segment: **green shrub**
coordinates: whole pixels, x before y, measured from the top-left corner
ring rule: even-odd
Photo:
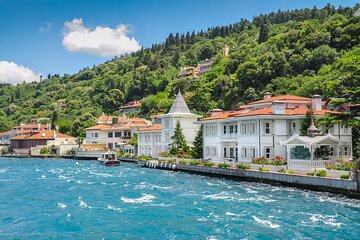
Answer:
[[[44,148],[41,148],[40,153],[41,154],[50,154],[50,150],[46,147],[42,147]]]
[[[263,172],[269,172],[270,170],[270,169],[263,167],[259,167],[259,170]]]
[[[225,163],[222,163],[218,164],[218,167],[221,168],[227,168],[231,166],[230,164]]]
[[[142,161],[152,160],[152,157],[150,156],[139,156],[138,159]]]
[[[210,167],[216,165],[212,162],[204,162],[203,165],[205,166],[209,166]]]
[[[315,175],[321,177],[326,177],[327,174],[325,170],[321,170],[317,172],[316,171]]]
[[[306,175],[310,176],[314,176],[315,174],[315,172],[307,172]]]
[[[180,159],[179,164],[188,164],[190,162],[183,160],[181,160]]]
[[[338,159],[335,164],[327,163],[326,164],[326,168],[329,170],[337,170],[348,171],[354,169],[355,169],[355,163],[353,162],[346,161],[342,159]]]
[[[244,164],[237,164],[236,167],[240,169],[247,170],[245,169],[250,169],[250,166],[248,166]]]
[[[290,174],[294,174],[294,171],[288,170],[286,171],[285,172],[285,173]]]
[[[349,179],[350,177],[350,175],[348,174],[344,174],[340,176],[340,179]]]
[[[262,157],[260,158],[256,158],[252,160],[252,163],[256,164],[260,164],[267,165],[269,164],[269,162],[267,158]]]
[[[174,159],[170,159],[172,160],[167,160],[168,163],[175,163],[177,161]]]
[[[190,165],[197,165],[201,164],[201,162],[197,160],[192,160],[191,162],[190,160]]]

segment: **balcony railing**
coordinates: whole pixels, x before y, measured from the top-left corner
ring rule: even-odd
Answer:
[[[233,139],[237,139],[238,137],[239,136],[235,133],[233,134],[222,134],[221,137],[223,139],[231,139],[229,140]]]

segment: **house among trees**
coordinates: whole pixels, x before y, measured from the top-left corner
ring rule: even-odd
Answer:
[[[182,133],[185,137],[186,145],[191,147],[193,145],[195,137],[199,127],[198,125],[194,124],[200,116],[196,114],[191,113],[180,91],[179,91],[168,113],[158,116],[161,120],[161,124],[156,124],[147,128],[141,129],[138,136],[138,142],[139,156],[145,156],[159,157],[161,152],[170,152],[171,145],[174,141],[173,137],[180,128]]]
[[[11,130],[6,132],[0,133],[0,144],[5,145],[10,145],[10,139],[14,138],[14,137],[28,134],[32,132],[37,132],[43,130],[50,130],[51,128],[50,124],[32,123],[30,123],[26,124],[22,123],[18,126],[16,126],[11,129]]]
[[[141,108],[141,102],[139,101],[131,101],[133,102],[129,102],[119,108],[121,113],[122,111],[125,114],[135,112],[139,112]]]
[[[263,100],[252,102],[233,111],[222,112],[217,110],[212,113],[212,116],[200,119],[197,123],[203,125],[203,157],[212,161],[218,161],[231,160],[237,162],[250,162],[255,158],[265,158],[270,159],[280,156],[288,161],[288,166],[295,167],[324,167],[327,160],[341,158],[348,160],[352,159],[352,132],[350,127],[337,124],[328,129],[323,128],[318,130],[312,123],[310,127],[310,119],[322,116],[328,113],[336,113],[330,110],[323,109],[321,96],[315,95],[311,98],[287,95],[272,97],[270,93],[266,93]],[[318,134],[322,132],[328,131],[328,134]],[[306,131],[310,128],[310,132]]]
[[[181,67],[180,71],[178,75],[178,78],[181,79],[187,78],[192,79],[197,79],[199,78],[211,69],[213,62],[212,60],[207,59],[205,60],[200,62],[196,67],[192,66],[188,67]]]

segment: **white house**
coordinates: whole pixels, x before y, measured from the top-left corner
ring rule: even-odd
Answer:
[[[313,147],[312,151],[321,145],[326,145],[330,147],[331,158],[341,157],[345,159],[352,159],[352,139],[351,130],[349,127],[337,125],[330,129],[328,137],[317,137],[316,141],[307,137],[295,138],[300,132],[301,121],[306,115],[309,105],[313,110],[316,118],[332,111],[322,109],[322,103],[321,96],[315,95],[311,98],[287,95],[272,97],[270,93],[266,93],[264,99],[250,103],[234,111],[223,112],[218,109],[212,113],[212,116],[201,119],[196,123],[203,125],[203,146],[204,158],[214,161],[222,161],[231,159],[237,162],[251,162],[252,159],[260,157],[271,158],[277,156],[281,156],[289,161],[293,160],[293,166],[300,165],[309,167],[313,165],[302,162],[315,158],[309,156],[299,161],[295,161],[297,156],[294,151],[298,151],[301,149],[297,145],[305,146],[309,151],[309,146]]]
[[[158,117],[161,119],[161,124],[156,124],[150,127],[139,130],[138,141],[138,145],[139,151],[138,155],[149,155],[153,157],[158,157],[160,152],[169,152],[172,139],[177,122],[179,122],[186,139],[188,145],[193,147],[193,142],[195,138],[199,125],[194,124],[200,116],[195,114],[191,113],[180,91],[179,91],[170,110],[167,114],[163,114]]]
[[[86,133],[85,142],[89,144],[97,144],[101,143],[102,144],[106,144],[107,140],[108,134],[106,130],[110,128],[112,126],[99,124],[85,129],[84,130]]]

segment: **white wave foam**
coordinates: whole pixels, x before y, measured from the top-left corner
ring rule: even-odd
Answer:
[[[58,207],[62,208],[66,208],[67,207],[66,204],[62,203],[58,203]]]
[[[121,208],[117,208],[111,205],[106,206],[108,207],[108,209],[116,211],[122,211],[122,209]]]
[[[228,216],[242,216],[242,214],[238,214],[230,212],[226,212],[225,215]]]
[[[336,227],[339,227],[343,224],[341,223],[337,223],[335,219],[336,217],[336,215],[324,215],[326,216],[319,214],[311,214],[310,220],[313,222],[321,222],[328,225]]]
[[[47,177],[44,175],[42,175],[41,178],[44,179]]]
[[[80,196],[79,199],[79,206],[85,208],[91,209],[92,207],[88,205],[85,201],[84,202]]]
[[[75,162],[76,165],[80,165],[80,163],[79,162]]]
[[[142,197],[133,199],[131,198],[122,197],[120,198],[123,202],[128,203],[146,203],[153,202],[153,199],[155,199],[155,196],[148,194],[142,194]]]
[[[149,205],[154,206],[167,207],[173,206],[176,204],[169,204],[162,203],[158,204],[151,204]]]
[[[268,203],[276,201],[276,200],[265,198],[267,197],[262,196],[246,198],[244,198],[238,197],[241,196],[240,194],[231,194],[227,192],[221,192],[217,194],[212,194],[203,196],[203,198],[207,199],[218,200],[232,201],[239,202],[247,201],[254,202],[263,202]],[[236,195],[240,195],[238,196]]]
[[[267,227],[274,228],[279,228],[280,226],[281,225],[275,224],[273,223],[268,220],[262,220],[257,217],[253,215],[253,219],[258,223]]]
[[[0,169],[0,173],[4,173],[7,172],[8,169]]]
[[[174,188],[171,186],[160,186],[156,185],[146,182],[142,182],[134,187],[136,188],[134,189],[148,189],[152,190],[157,189],[162,189],[166,190]]]

